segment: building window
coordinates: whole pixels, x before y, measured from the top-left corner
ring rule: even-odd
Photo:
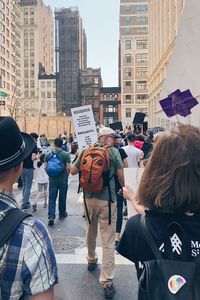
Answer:
[[[131,10],[131,5],[126,5],[125,4],[124,9],[126,12],[130,12]]]
[[[100,78],[96,77],[94,79],[94,84],[98,84],[99,83],[99,79]]]
[[[45,81],[41,81],[41,87],[44,88],[45,88]]]
[[[131,40],[125,40],[125,50],[130,50],[131,48]]]
[[[35,74],[34,75],[34,70],[31,70],[30,73],[30,77],[33,78]]]
[[[136,86],[137,90],[146,90],[147,88],[147,81],[137,81]]]
[[[34,23],[34,18],[30,18],[30,24],[33,25]]]
[[[106,109],[107,112],[115,112],[116,109],[115,108],[113,105],[108,105],[108,107]]]
[[[24,97],[27,98],[29,97],[29,92],[27,91],[24,92]]]
[[[28,47],[28,39],[24,39],[24,46],[27,47]]]
[[[125,22],[126,25],[130,25],[131,23],[131,16],[125,16],[125,20],[124,18]]]
[[[146,16],[137,16],[136,19],[137,24],[147,24],[148,22],[148,17]]]
[[[51,87],[51,81],[47,81],[47,87]]]
[[[146,94],[137,94],[136,97],[136,103],[139,104],[147,103],[148,95]]]
[[[127,87],[131,87],[131,81],[125,81],[125,86]]]
[[[25,60],[24,63],[24,67],[27,68],[28,66],[28,60]]]
[[[125,95],[125,103],[131,103],[132,102],[132,98],[131,95]]]
[[[148,32],[148,28],[146,27],[136,27],[136,34],[147,34]]]
[[[145,5],[139,4],[141,5],[136,5],[136,12],[147,12],[148,10],[148,5],[144,4]]]
[[[130,77],[131,77],[131,68],[125,68],[125,76]]]
[[[30,62],[30,67],[34,67],[34,61],[32,59]]]
[[[139,49],[147,49],[148,41],[146,40],[137,40],[136,43],[136,48]]]
[[[53,88],[56,88],[56,81],[53,81]]]
[[[26,15],[27,17],[28,13],[28,9],[26,9],[28,8],[24,9],[24,15]]]
[[[33,36],[34,35],[34,31],[32,30],[30,30],[30,35]]]
[[[31,80],[30,83],[30,87],[32,88],[36,87],[35,86],[34,80]]]
[[[125,63],[131,63],[131,54],[126,54],[125,57]]]
[[[41,98],[44,99],[45,99],[45,92],[41,92]]]
[[[24,82],[24,88],[29,88],[29,83],[26,79]]]
[[[53,98],[56,98],[56,92],[53,92]]]
[[[131,118],[131,108],[126,108],[126,118]]]
[[[131,33],[131,27],[125,27],[125,35],[130,35]]]
[[[30,56],[32,56],[33,58],[34,54],[34,50],[32,48],[30,51]]]
[[[136,75],[140,77],[147,76],[148,76],[148,68],[146,67],[137,67],[136,70]]]
[[[51,92],[47,92],[47,98],[51,98]]]
[[[105,117],[104,120],[104,124],[108,126],[110,124],[114,122],[114,121],[113,117]]]
[[[30,94],[31,97],[35,97],[35,92],[33,91],[31,91]]]
[[[148,62],[148,54],[146,53],[140,53],[136,54],[136,62]]]
[[[28,50],[24,50],[24,57],[28,57]]]

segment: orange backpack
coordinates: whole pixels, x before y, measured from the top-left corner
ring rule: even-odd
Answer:
[[[90,146],[89,148],[85,150],[82,156],[80,164],[80,169],[81,173],[80,180],[80,186],[85,190],[90,192],[94,192],[98,193],[102,191],[105,185],[109,185],[109,179],[110,159],[110,155],[107,147],[94,146]]]

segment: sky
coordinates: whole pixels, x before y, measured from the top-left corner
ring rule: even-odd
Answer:
[[[87,40],[87,66],[93,68],[101,68],[101,74],[103,82],[103,87],[111,87],[118,86],[118,52],[119,30],[119,18],[120,0],[44,0],[46,5],[50,5],[54,12],[54,8],[61,8],[78,7],[78,9],[83,21],[83,25],[86,32]]]

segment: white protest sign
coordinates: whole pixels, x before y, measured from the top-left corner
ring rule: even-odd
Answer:
[[[91,105],[87,105],[85,106],[77,107],[71,109],[72,117],[74,123],[75,131],[77,139],[79,149],[81,149],[87,145],[96,143],[98,139],[96,127],[95,123],[92,109]]]
[[[133,191],[135,193],[137,192],[140,181],[144,170],[144,168],[139,168],[140,167],[136,168],[124,168],[124,175],[125,185],[131,186],[130,187]],[[136,213],[131,202],[127,200],[128,212],[128,218],[136,214]]]

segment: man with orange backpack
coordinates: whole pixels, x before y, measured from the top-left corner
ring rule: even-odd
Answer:
[[[115,131],[110,128],[105,127],[100,130],[99,139],[99,143],[95,145],[83,150],[75,162],[71,167],[71,174],[74,175],[80,172],[80,185],[84,191],[85,205],[87,224],[87,232],[86,237],[88,252],[87,258],[88,262],[88,270],[92,271],[96,269],[98,257],[95,251],[98,228],[98,222],[99,225],[102,243],[102,267],[99,280],[101,285],[104,289],[105,294],[105,298],[109,299],[113,298],[115,291],[113,280],[115,276],[115,259],[114,255],[115,247],[115,235],[117,211],[116,206],[116,199],[114,175],[117,175],[122,186],[124,186],[123,168],[123,164],[120,156],[118,150],[113,147],[115,135],[116,135]]]

